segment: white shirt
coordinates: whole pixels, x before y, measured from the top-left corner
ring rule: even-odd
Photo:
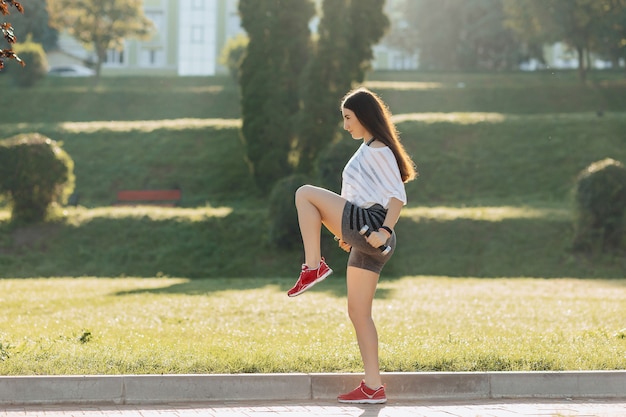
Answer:
[[[363,143],[350,159],[343,170],[341,196],[352,203],[360,207],[367,208],[375,204],[380,204],[387,210],[391,198],[395,197],[406,205],[407,199],[404,185],[396,159],[391,149],[386,146],[382,147],[371,147]]]

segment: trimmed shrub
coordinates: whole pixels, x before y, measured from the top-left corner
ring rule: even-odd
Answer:
[[[20,67],[16,62],[11,63],[11,67],[16,67],[11,69],[11,73],[15,82],[19,87],[26,88],[31,87],[46,76],[48,65],[46,55],[43,48],[40,44],[31,41],[30,35],[26,42],[16,44],[14,50],[26,64],[24,67]]]
[[[11,207],[11,217],[13,222],[22,223],[33,223],[43,221],[57,203],[64,203],[72,192],[74,187],[73,161],[58,143],[38,133],[18,135],[0,142],[0,192],[8,197]]]
[[[272,245],[284,249],[291,249],[296,247],[302,243],[294,199],[296,190],[301,186],[308,182],[305,175],[295,174],[277,181],[270,194],[268,205],[269,215],[269,240]]]
[[[575,193],[575,203],[576,207],[574,249],[584,251],[595,252],[616,249],[622,246],[626,230],[625,226],[626,204],[626,169],[623,164],[612,159],[608,158],[591,164],[578,175]]]

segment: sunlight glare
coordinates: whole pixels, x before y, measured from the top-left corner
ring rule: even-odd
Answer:
[[[173,219],[186,222],[195,222],[202,221],[207,218],[216,217],[222,218],[230,215],[234,210],[230,207],[205,207],[187,208],[144,206],[114,206],[112,207],[99,207],[90,209],[78,208],[67,210],[73,214],[67,218],[71,223],[77,225],[99,218],[117,219],[128,218],[141,218],[146,217],[152,220],[171,220]]]
[[[467,112],[445,113],[434,113],[413,113],[397,114],[391,117],[395,123],[412,122],[435,123],[445,122],[466,125],[486,122],[497,123],[503,122],[508,116],[501,113]]]
[[[207,127],[224,128],[239,128],[241,124],[241,119],[221,119],[217,118],[203,119],[184,118],[182,119],[150,120],[126,121],[106,121],[84,122],[68,122],[60,123],[60,130],[72,133],[81,133],[79,132],[92,133],[98,131],[127,132],[132,131],[150,132],[159,129],[174,130],[202,129]]]
[[[430,90],[443,88],[445,86],[441,83],[437,82],[421,82],[399,81],[368,81],[363,85],[370,89],[392,90],[405,91],[409,91]]]
[[[547,208],[543,209],[527,207],[504,206],[484,207],[448,207],[441,206],[437,207],[425,207],[403,208],[402,217],[407,217],[413,220],[425,219],[429,219],[441,221],[447,221],[459,219],[465,219],[496,222],[511,219],[550,218],[567,218],[571,215],[568,210],[564,209]]]

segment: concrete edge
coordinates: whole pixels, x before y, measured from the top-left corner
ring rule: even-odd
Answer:
[[[69,404],[153,404],[177,402],[243,401],[302,401],[335,399],[338,393],[346,392],[357,386],[362,378],[361,374],[311,374],[296,373],[292,374],[131,375],[96,376],[10,376],[0,377],[0,405]],[[383,377],[389,398],[397,400],[445,400],[516,398],[626,398],[626,371],[564,371],[560,372],[441,372],[406,373],[384,373]]]

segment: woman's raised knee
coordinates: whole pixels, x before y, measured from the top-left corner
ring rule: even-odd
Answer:
[[[306,184],[301,186],[296,190],[295,195],[295,200],[296,204],[297,204],[299,200],[306,199],[304,200],[309,200],[308,196],[309,196],[311,192],[314,187],[311,185]]]

